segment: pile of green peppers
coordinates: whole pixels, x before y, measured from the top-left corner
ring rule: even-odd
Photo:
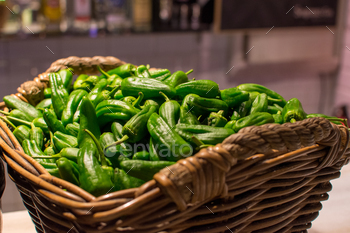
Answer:
[[[3,100],[11,111],[2,113],[0,117],[12,127],[13,133],[27,154],[38,161],[50,174],[79,186],[93,195],[98,196],[114,191],[138,187],[153,178],[156,173],[179,160],[193,155],[202,148],[221,143],[224,139],[245,127],[270,123],[296,122],[311,117],[323,117],[340,124],[343,120],[319,114],[306,114],[299,100],[294,98],[287,101],[279,94],[261,85],[255,84],[242,84],[236,87],[220,90],[218,84],[210,80],[197,80],[187,78],[192,70],[187,72],[179,71],[172,73],[167,69],[154,70],[144,65],[137,66],[130,64],[125,64],[107,72],[98,67],[100,75],[79,75],[73,84],[73,72],[68,69],[49,74],[50,86],[44,90],[45,99],[38,103],[35,107],[12,96],[5,96]]]

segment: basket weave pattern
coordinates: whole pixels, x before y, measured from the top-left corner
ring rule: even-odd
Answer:
[[[179,161],[174,165],[162,170],[154,176],[154,180],[148,182],[139,188],[125,190],[107,194],[99,197],[95,197],[76,186],[65,181],[51,176],[46,170],[33,159],[24,153],[19,143],[4,122],[0,121],[0,145],[3,150],[3,158],[8,165],[10,176],[16,184],[38,232],[184,232],[306,232],[322,207],[320,202],[328,199],[328,193],[332,187],[329,181],[339,177],[341,167],[348,163],[350,154],[348,149],[349,133],[345,127],[340,127],[322,118],[311,118],[293,124],[289,123],[281,125],[273,124],[248,127],[229,137],[216,146],[203,149],[193,156]],[[54,63],[47,72],[36,78],[31,84],[42,90],[48,85],[47,73],[71,66],[75,72],[94,72],[97,64],[102,61],[112,61],[103,68],[107,70],[125,63],[117,59],[75,58],[60,59]],[[35,98],[31,98],[31,93],[24,93],[20,87],[16,96],[34,104],[39,100],[40,90]]]

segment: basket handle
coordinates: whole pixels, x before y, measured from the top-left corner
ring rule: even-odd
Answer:
[[[234,175],[230,170],[236,163],[257,154],[263,154],[263,157],[283,154],[289,151],[295,151],[294,156],[299,156],[306,153],[298,149],[304,147],[306,151],[315,147],[324,146],[332,147],[320,163],[317,169],[321,169],[330,165],[334,165],[342,158],[349,144],[349,131],[342,126],[338,127],[327,120],[323,118],[311,118],[291,124],[287,123],[282,125],[274,124],[268,124],[260,126],[253,126],[245,128],[225,139],[222,144],[207,148],[202,150],[194,156],[179,161],[175,164],[162,170],[153,177],[157,184],[166,196],[170,197],[177,206],[180,211],[186,210],[189,204],[194,205],[204,201],[206,202],[218,197],[228,198],[228,186],[226,182],[226,178]],[[144,188],[147,193],[146,187],[141,187],[137,195],[141,195]],[[346,138],[345,143],[342,139]]]
[[[62,69],[72,68],[74,70],[72,72],[77,75],[84,73],[89,74],[94,74],[98,73],[97,65],[106,71],[113,69],[127,63],[119,59],[111,56],[103,57],[104,56],[85,57],[80,57],[72,56],[66,58],[60,59],[52,63],[50,67],[43,73],[38,75],[33,81],[28,81],[23,83],[17,90],[18,92],[14,96],[24,101],[28,102],[34,106],[41,101],[44,97],[43,92],[45,88],[49,86],[49,81],[48,74],[52,72],[57,72]],[[5,106],[4,102],[0,102],[0,109],[3,109]]]

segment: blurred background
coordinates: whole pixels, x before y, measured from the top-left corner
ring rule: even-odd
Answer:
[[[114,56],[124,61],[138,65],[145,64],[158,68],[166,68],[171,71],[195,69],[190,78],[203,79],[211,79],[219,83],[222,89],[243,83],[252,82],[264,85],[282,94],[285,99],[296,97],[300,99],[307,113],[322,113],[347,118],[350,101],[350,18],[347,13],[350,7],[347,0],[263,0],[127,0],[0,0],[0,90],[1,96],[15,93],[20,84],[35,77],[46,70],[54,60],[71,56]],[[4,212],[25,209],[14,185],[8,180],[2,206]]]

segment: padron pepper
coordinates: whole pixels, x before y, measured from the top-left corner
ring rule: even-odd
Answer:
[[[44,94],[44,98],[46,99],[47,98],[51,98],[52,94],[52,89],[48,87],[46,88],[45,88],[43,92]]]
[[[53,110],[49,109],[45,109],[43,115],[45,121],[47,125],[51,132],[56,133],[54,132],[59,131],[63,133],[67,133],[67,132],[63,124],[60,120],[58,120]]]
[[[58,166],[60,176],[62,179],[67,181],[78,186],[79,186],[79,167],[75,162],[71,161],[68,159],[63,157],[63,158],[58,159],[56,162],[57,168]]]
[[[283,108],[282,115],[284,124],[285,123],[289,122],[293,123],[297,121],[300,121],[307,118],[306,117],[307,115],[303,109],[301,102],[296,98],[293,98],[289,100]]]
[[[49,135],[49,131],[50,132],[48,127],[43,117],[38,117],[40,118],[35,118],[32,122],[36,127],[40,127],[43,131],[45,135]]]
[[[68,99],[67,104],[64,109],[63,112],[61,119],[63,125],[65,126],[70,123],[73,123],[73,119],[74,115],[77,110],[80,103],[83,97],[88,95],[88,94],[85,90],[79,89],[71,92]]]
[[[13,134],[16,138],[21,145],[23,141],[23,140],[28,139],[29,141],[30,137],[30,128],[26,126],[22,125],[21,125],[17,127],[16,127],[13,132]]]
[[[108,71],[107,73],[111,75],[115,74],[121,77],[121,78],[125,78],[129,77],[134,76],[134,71],[135,73],[136,68],[135,66],[129,63],[120,66],[114,69]]]
[[[149,72],[152,78],[157,79],[155,80],[163,81],[169,77],[171,76],[171,72],[167,69],[154,69],[152,70],[153,69],[149,70]]]
[[[98,82],[90,92],[88,95],[88,97],[94,106],[96,107],[98,103],[96,103],[99,95],[101,95],[102,91],[106,88],[107,84],[107,80],[104,78]]]
[[[137,67],[135,73],[136,76],[142,78],[152,78],[152,77],[148,70],[146,66],[142,65],[141,65]]]
[[[342,118],[338,118],[333,116],[329,116],[324,114],[309,114],[305,117],[308,119],[308,118],[321,117],[326,119],[333,123],[338,125],[342,125],[343,122],[345,126],[346,124],[347,126],[347,120]]]
[[[170,100],[163,92],[159,92],[165,99],[166,101],[160,106],[159,110],[159,114],[168,125],[172,128],[177,124],[180,117],[180,104],[175,100]]]
[[[150,159],[150,153],[148,151],[144,150],[142,151],[137,152],[133,155],[132,160],[142,160],[149,161]]]
[[[125,78],[122,82],[121,86],[122,94],[125,96],[138,96],[138,93],[141,92],[144,94],[144,98],[147,99],[157,97],[159,97],[159,91],[161,91],[165,94],[170,98],[171,98],[176,95],[175,94],[175,89],[164,83],[160,81],[150,78],[145,78],[132,77],[128,78]]]
[[[38,117],[42,117],[42,113],[33,106],[28,103],[27,103],[12,96],[6,96],[2,98],[8,108],[17,109],[25,113],[26,113],[27,116],[31,121]]]
[[[34,141],[41,150],[43,148],[44,140],[44,134],[41,128],[40,127],[36,127],[32,122],[31,124],[31,128],[29,137],[30,135],[30,140]]]
[[[232,120],[237,120],[241,118],[241,117],[237,111],[234,111],[231,117],[229,118]]]
[[[266,94],[270,97],[273,97],[271,98],[282,100],[279,104],[283,108],[286,103],[286,102],[282,96],[275,92],[269,89],[264,86],[258,84],[246,83],[247,84],[242,84],[236,87],[242,91],[253,92],[265,93]]]
[[[243,92],[237,88],[234,87],[232,88],[225,89],[220,91],[220,96],[222,100],[226,102],[229,107],[230,108],[234,108],[238,106],[243,102],[248,100],[249,98],[249,93],[245,92]]]
[[[202,97],[209,98],[214,98],[220,95],[219,85],[215,82],[210,80],[194,80],[196,81],[191,81],[177,85],[175,89],[176,91],[176,95],[180,97],[180,99],[182,99],[189,94],[195,94]]]
[[[193,70],[192,69],[187,72],[186,73],[182,71],[177,71],[172,74],[166,79],[163,82],[168,85],[174,88],[183,83],[185,83],[189,81],[187,75],[193,72]]]
[[[69,94],[62,82],[61,78],[58,74],[54,73],[50,73],[49,75],[50,85],[52,89],[52,105],[56,114],[59,119],[61,119],[62,114],[67,104],[69,96]]]
[[[194,143],[192,137],[194,136],[205,144],[214,145],[220,143],[226,138],[235,132],[231,129],[220,127],[215,127],[204,125],[195,125],[181,124],[177,124],[175,128],[176,132],[187,141],[190,142]]]
[[[249,99],[248,100],[243,102],[238,106],[236,110],[237,110],[238,115],[241,117],[245,117],[250,111],[251,106],[252,106],[253,101],[251,98]]]
[[[180,115],[178,123],[181,123],[193,125],[199,125],[201,124],[196,116],[189,110],[187,106],[180,106]]]
[[[283,118],[280,111],[275,114],[272,114],[273,118],[274,118],[274,122],[278,124],[283,124]]]
[[[272,115],[266,112],[258,112],[250,115],[237,120],[233,128],[234,131],[237,132],[241,129],[245,127],[256,125],[257,126],[269,123],[274,123],[274,119]]]
[[[205,98],[198,96],[200,95],[192,94],[188,94],[184,99],[181,105],[186,107],[196,115],[197,117],[201,115],[205,118],[207,116],[212,112],[217,112],[221,110],[225,111],[224,112],[224,116],[228,111],[228,105],[223,101],[219,99],[211,98]]]
[[[113,89],[115,87],[120,85],[122,80],[122,78],[116,74],[112,74],[112,75],[109,74],[105,71],[99,66],[97,66],[97,68],[100,72],[107,80],[107,85],[109,85],[109,87],[107,87]]]
[[[119,167],[119,157],[121,153],[119,149],[120,149],[120,146],[121,145],[108,147],[108,145],[109,145],[115,142],[116,140],[113,133],[109,132],[106,132],[102,134],[99,141],[102,148],[105,156],[109,159],[112,164],[113,167]]]
[[[59,132],[60,131],[58,131],[54,133],[53,140],[54,145],[57,149],[57,151],[61,151],[64,148],[74,148],[78,147],[78,145],[77,138],[73,136]]]
[[[116,151],[120,153],[120,155],[118,159],[118,161],[126,159],[131,159],[134,153],[134,148],[131,147],[130,144],[127,144],[124,142],[117,145],[116,146]],[[120,122],[116,121],[112,123],[111,130],[113,134],[115,139],[113,142],[121,140],[123,136],[122,132],[123,130],[123,126]],[[108,145],[104,145],[105,151],[107,147],[107,146],[111,144],[110,142]]]
[[[27,113],[20,111],[22,110],[14,109],[10,112],[7,112],[0,110],[0,113],[6,116],[8,116],[12,117],[26,121],[32,121],[31,117],[26,114]]]
[[[76,137],[77,137],[79,131],[80,125],[79,123],[75,122],[73,123],[67,124],[65,128],[66,128],[66,132],[70,135]]]
[[[134,177],[127,174],[124,170],[116,168],[114,172],[114,183],[116,187],[115,187],[117,191],[122,190],[140,187],[142,185],[146,182],[142,180]]]
[[[62,82],[63,85],[68,92],[70,92],[73,76],[74,72],[73,74],[73,69],[69,68],[67,69],[63,69],[59,71],[58,72],[59,76],[60,75]]]
[[[101,76],[92,75],[90,76],[86,79],[83,82],[83,84],[87,85],[86,88],[89,93],[100,80],[105,79],[105,78]]]
[[[88,88],[90,88],[90,85],[86,83],[83,82],[89,77],[89,76],[85,74],[80,74],[82,75],[79,75],[73,85],[73,89],[75,90],[78,89],[82,89],[88,91]]]
[[[70,160],[76,163],[79,150],[79,148],[69,148],[71,147],[64,148],[58,153],[56,154],[53,148],[54,147],[47,147],[44,152],[45,155],[48,155],[46,156],[42,156],[39,158],[43,158],[56,159],[65,158]]]
[[[238,120],[230,120],[232,121],[228,121],[224,127],[225,128],[227,128],[232,129],[235,124],[235,122]]]
[[[160,171],[162,169],[172,165],[176,163],[175,162],[167,161],[152,161],[132,160],[124,160],[126,161],[122,161],[120,165],[123,170],[125,171],[129,171],[128,174],[139,179],[146,181],[152,180],[154,175]]]
[[[220,112],[214,113],[216,112],[211,112],[208,118],[208,124],[209,126],[218,127],[224,127],[228,121],[227,120],[223,115],[224,111],[222,110],[218,111]]]
[[[157,151],[158,145],[153,142],[154,141],[152,137],[150,137],[149,142],[149,155],[150,159],[148,160],[153,161],[160,161],[160,159],[159,155]]]
[[[187,157],[192,155],[193,151],[192,147],[173,129],[171,129],[169,125],[156,113],[153,113],[150,117],[147,123],[147,127],[149,132],[155,143],[162,145],[167,148],[169,152],[166,159],[170,161],[176,161],[181,159],[181,157]]]
[[[250,114],[251,114],[259,112],[267,112],[268,108],[268,102],[267,95],[264,93],[262,93],[258,95],[253,102],[251,107],[249,115]]]
[[[52,104],[52,99],[50,98],[46,98],[48,99],[45,99],[38,103],[35,107],[35,108],[39,110],[40,109],[50,108],[50,107]]]
[[[271,114],[276,114],[280,111],[281,113],[283,110],[283,108],[276,104],[271,105],[273,106],[269,105],[267,111],[267,112]]]

